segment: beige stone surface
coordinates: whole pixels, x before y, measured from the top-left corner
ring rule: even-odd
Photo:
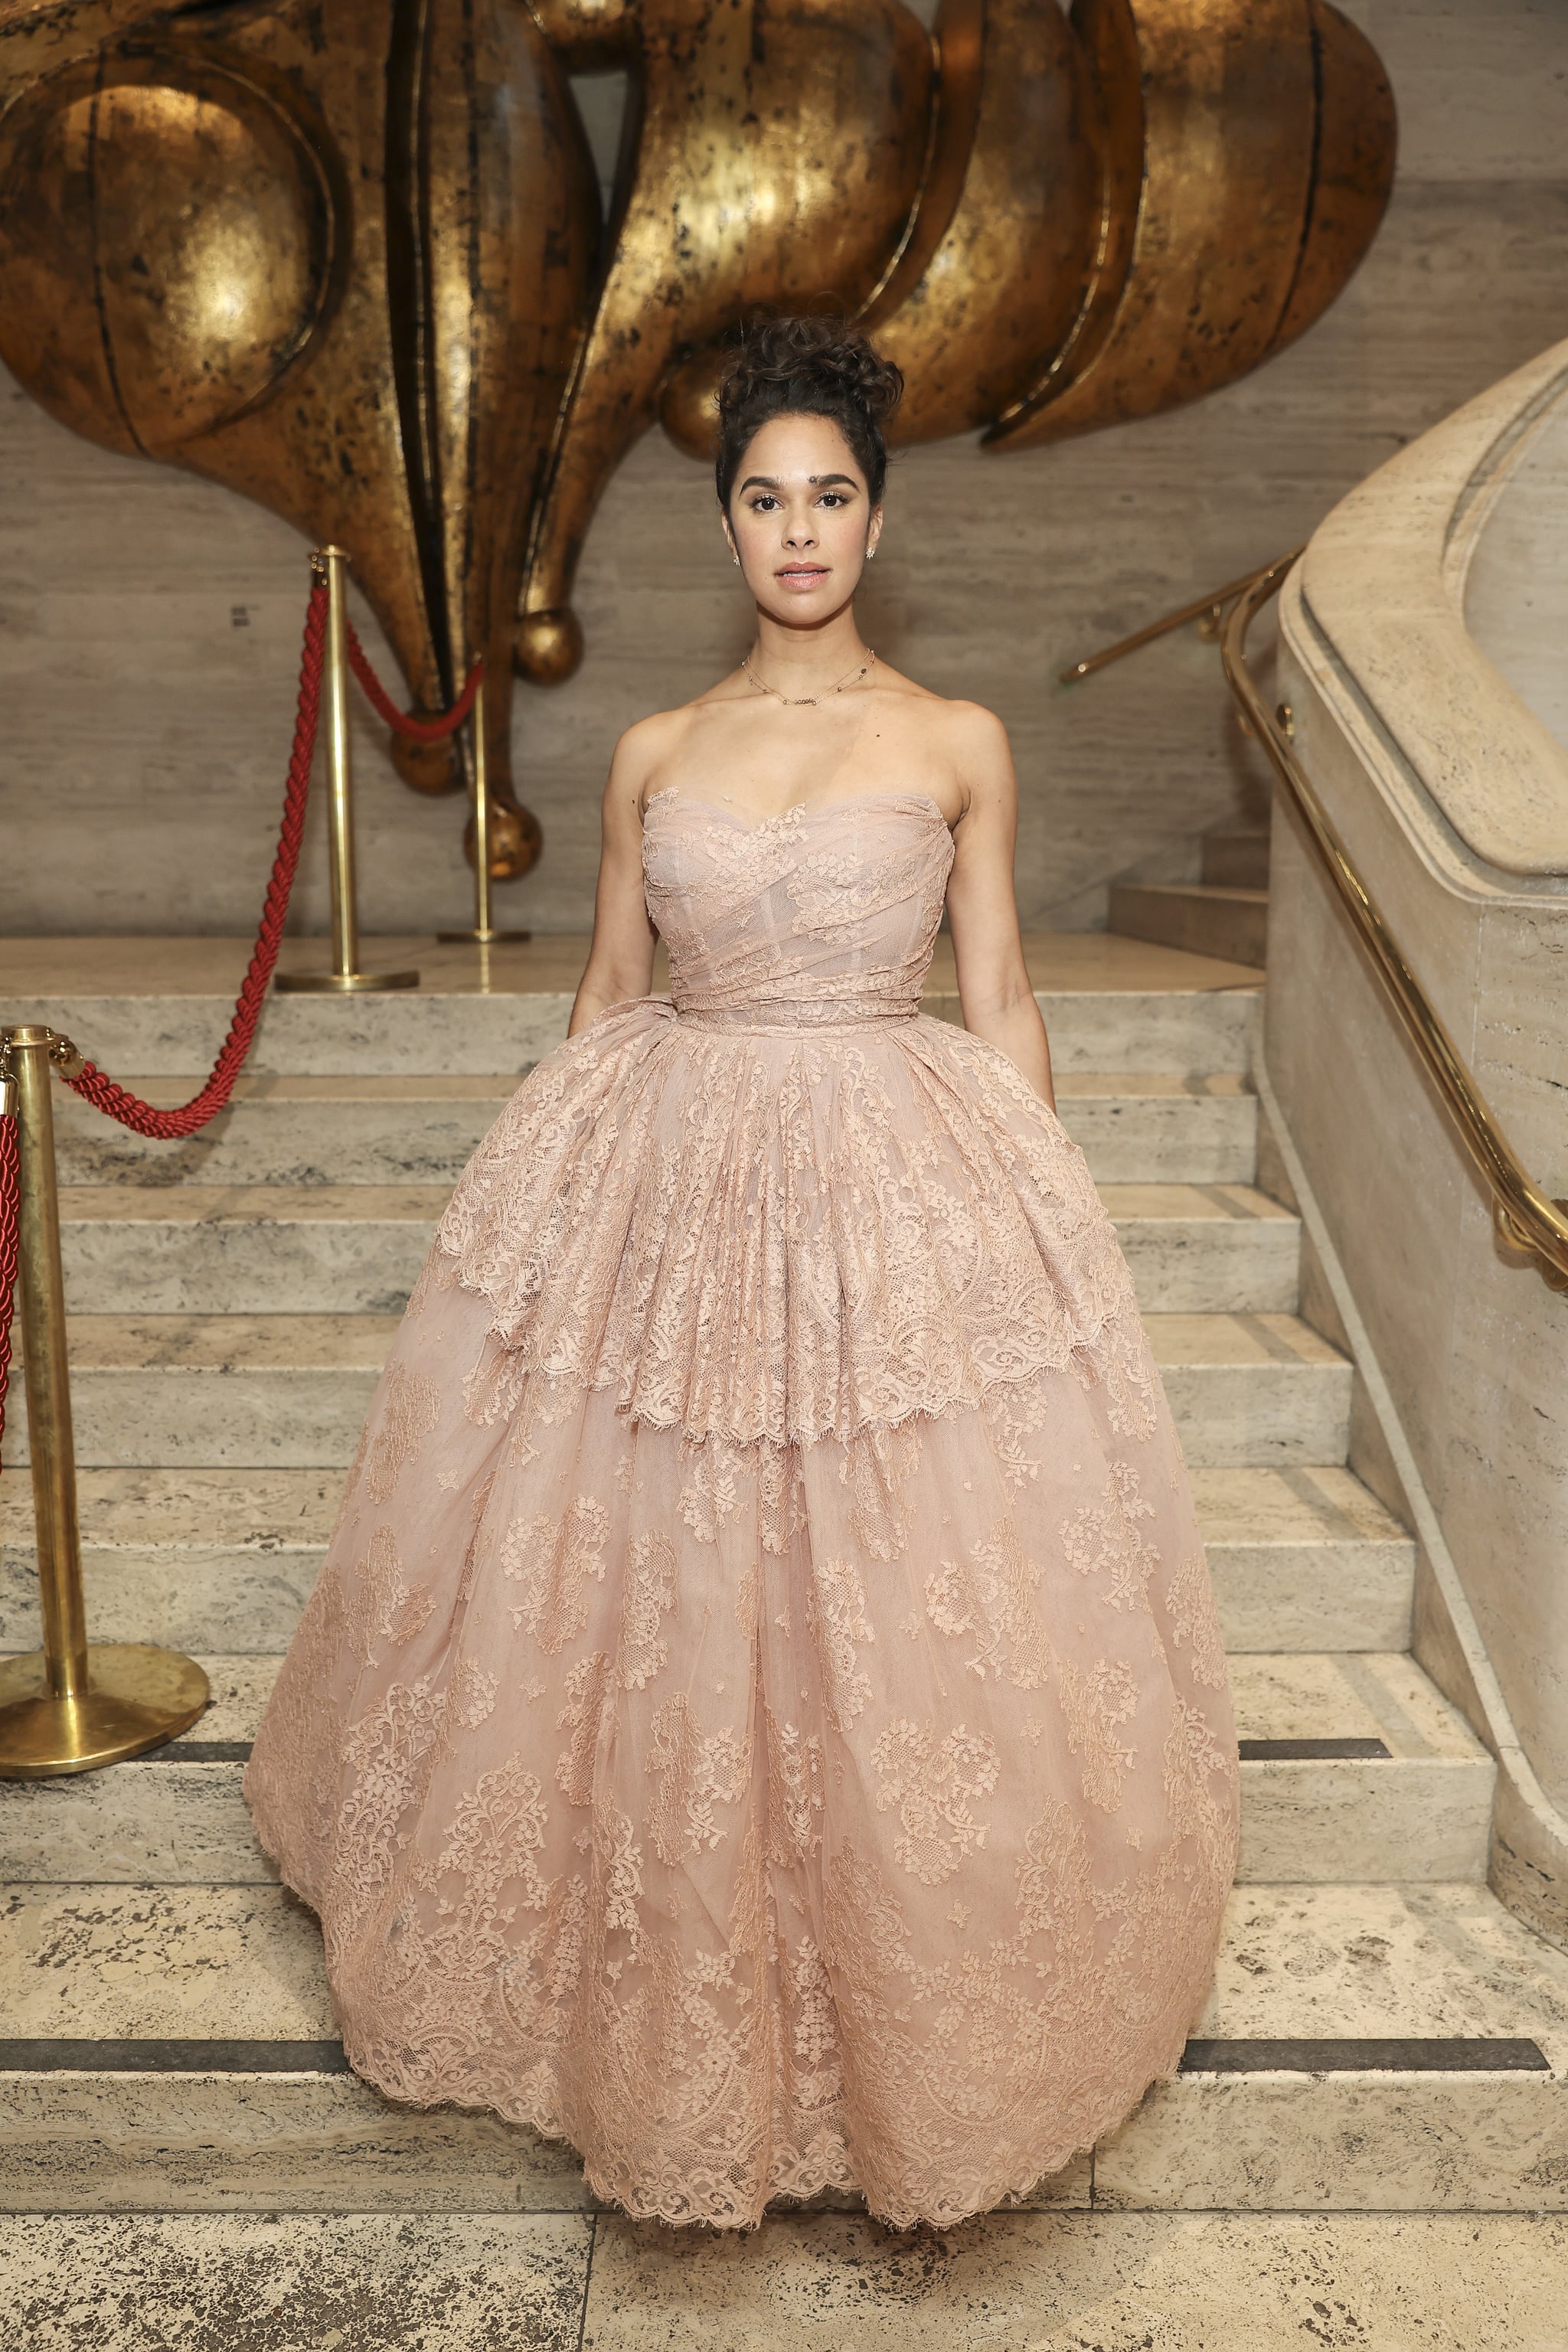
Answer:
[[[1560,2079],[1568,2068],[1568,1960],[1529,1930],[1486,1887],[1471,1883],[1378,1885],[1357,1882],[1314,1885],[1268,1884],[1238,1885],[1230,1895],[1213,1989],[1193,2032],[1203,2038],[1525,2038],[1534,2040]]]
[[[100,1884],[67,1886],[11,1885],[0,1907],[0,1952],[4,1953],[4,1991],[0,1993],[0,2037],[24,2039],[172,2039],[315,2042],[337,2040],[318,1924],[309,1909],[277,1885],[150,1885],[131,1890]]]
[[[1568,753],[1484,652],[1465,622],[1464,580],[1478,541],[1489,531],[1500,487],[1568,387],[1568,344],[1557,343],[1424,435],[1339,503],[1314,534],[1300,567],[1298,630],[1352,660],[1359,691],[1397,751],[1382,788],[1412,824],[1436,814],[1434,855],[1480,880],[1489,866],[1552,892],[1568,862]]]
[[[42,2072],[23,2069],[1,2077],[0,2210],[10,2212],[320,2212],[424,2215],[571,2211],[592,2205],[579,2161],[569,2147],[478,2111],[394,2107],[350,2074]]]
[[[941,2237],[900,2238],[849,2214],[770,2219],[753,2237],[693,2239],[605,2216],[393,2218],[353,2215],[16,2217],[0,2227],[0,2320],[43,2352],[778,2352],[797,2346],[827,2352],[1558,2352],[1557,2282],[1568,2239],[1555,2216],[1265,2216],[1050,2213],[996,2215]]]
[[[1559,403],[1542,415],[1503,476],[1471,549],[1463,587],[1463,618],[1471,639],[1561,746],[1568,746],[1568,685],[1560,656],[1564,629],[1564,590],[1558,556],[1568,532],[1568,414]]]
[[[44,2352],[580,2352],[580,2313],[593,2237],[588,2216],[311,2219],[299,2215],[246,2218],[14,2220],[0,2227],[0,2339]]]
[[[1283,2070],[1248,2074],[1195,2074],[1152,2090],[1133,2117],[1096,2148],[1095,2205],[1118,2210],[1278,2212],[1388,2210],[1465,2213],[1568,2210],[1568,2102],[1562,2075],[1538,2073],[1304,2073]]]
[[[739,2345],[821,2352],[1556,2352],[1562,2341],[1560,2268],[1568,2237],[1558,2220],[1417,2216],[993,2216],[948,2233],[899,2236],[848,2216],[766,2222],[754,2241],[686,2241],[605,2216],[597,2221],[583,2352],[734,2352]]]

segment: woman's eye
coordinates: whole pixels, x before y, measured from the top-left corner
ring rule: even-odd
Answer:
[[[832,491],[823,494],[821,503],[827,505],[840,506],[847,503],[844,494],[839,492]]]
[[[762,494],[752,502],[753,512],[761,513],[767,510],[778,503],[770,494]]]

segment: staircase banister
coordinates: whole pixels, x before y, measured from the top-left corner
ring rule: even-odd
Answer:
[[[1246,656],[1247,633],[1259,610],[1279,592],[1298,556],[1291,554],[1265,568],[1239,595],[1223,632],[1220,650],[1226,681],[1280,783],[1286,806],[1348,918],[1490,1197],[1494,1224],[1503,1246],[1527,1260],[1552,1290],[1568,1293],[1568,1202],[1551,1200],[1528,1175],[1383,913],[1255,678]]]

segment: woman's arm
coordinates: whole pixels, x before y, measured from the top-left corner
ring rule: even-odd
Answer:
[[[1013,884],[1016,822],[1016,781],[1005,730],[994,715],[973,705],[956,712],[955,763],[968,797],[965,812],[954,831],[955,856],[948,885],[947,909],[955,961],[958,991],[965,1028],[1005,1053],[1055,1111],[1048,1040],[1025,964]]]
[[[616,745],[602,800],[602,844],[591,948],[568,1022],[568,1036],[579,1033],[612,1003],[648,993],[658,934],[648,917],[644,891],[639,793],[650,768],[653,748],[649,739],[655,722],[642,721],[626,732]]]

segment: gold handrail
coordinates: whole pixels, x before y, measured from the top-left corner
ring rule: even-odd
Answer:
[[[1241,593],[1223,634],[1221,649],[1226,679],[1284,789],[1286,803],[1338,896],[1432,1082],[1445,1103],[1463,1145],[1491,1194],[1494,1228],[1505,1248],[1531,1263],[1552,1289],[1568,1293],[1568,1202],[1549,1200],[1528,1176],[1387,924],[1276,719],[1267,707],[1248,669],[1245,651],[1247,632],[1258,611],[1279,589],[1300,550],[1256,573]]]
[[[1217,635],[1224,617],[1224,607],[1253,584],[1261,574],[1258,567],[1219,589],[1188,602],[1137,631],[1075,664],[1058,674],[1058,684],[1068,687],[1121,659],[1191,621],[1211,618],[1213,626],[1199,633],[1210,636]],[[1300,546],[1277,562],[1287,566],[1305,551]]]

